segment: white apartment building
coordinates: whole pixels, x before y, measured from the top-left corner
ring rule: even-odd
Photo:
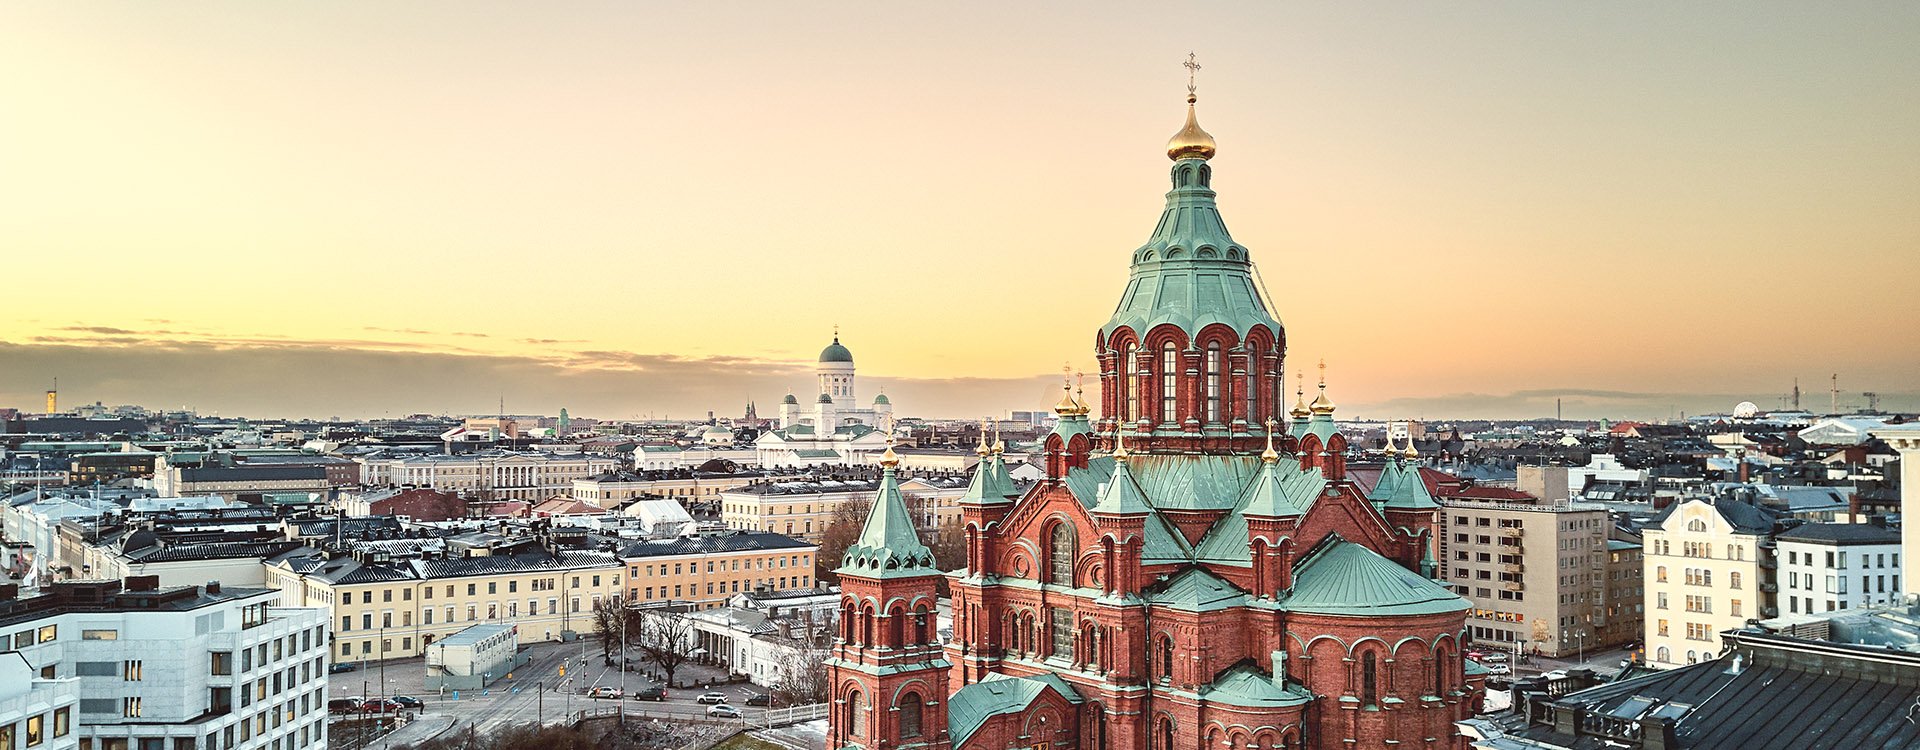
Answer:
[[[1645,591],[1645,659],[1651,666],[1669,668],[1714,658],[1722,649],[1720,633],[1741,627],[1749,621],[1775,616],[1775,513],[1763,507],[1731,498],[1688,498],[1669,505],[1643,529],[1643,579]]]
[[[1521,650],[1559,657],[1609,646],[1608,567],[1610,522],[1605,507],[1581,503],[1531,503],[1452,499],[1441,500],[1443,528],[1439,544],[1442,583],[1474,604],[1468,613],[1467,629],[1476,647],[1506,650]]]
[[[1901,603],[1901,538],[1899,532],[1869,524],[1805,524],[1777,536],[1781,576],[1779,593],[1783,614],[1806,614]]]
[[[76,750],[79,738],[74,723],[80,683],[76,678],[42,679],[18,651],[0,651],[0,748],[31,748],[35,750]]]
[[[118,581],[65,582],[52,585],[39,597],[0,600],[0,633],[42,679],[77,678],[77,697],[71,721],[80,750],[322,750],[327,745],[327,614],[323,608],[277,608],[278,593],[270,590],[222,588],[216,584],[162,590],[150,576]]]
[[[441,454],[392,457],[368,457],[356,459],[361,465],[361,484],[368,487],[397,486],[419,487],[456,493],[484,500],[516,500],[535,502],[571,492],[575,481],[614,470],[619,462],[613,457],[579,453],[564,453],[487,451],[476,453],[447,455]]]

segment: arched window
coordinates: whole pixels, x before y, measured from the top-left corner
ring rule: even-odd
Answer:
[[[846,723],[849,728],[849,733],[856,736],[864,736],[866,732],[865,714],[862,703],[862,694],[856,690],[849,693],[846,703]]]
[[[1138,364],[1135,344],[1130,341],[1123,346],[1117,366],[1122,396],[1120,421],[1125,422],[1139,418],[1138,397],[1134,374]]]
[[[1656,661],[1663,663],[1670,663],[1671,659],[1671,653],[1669,647],[1662,646],[1657,649],[1656,656]]]
[[[873,638],[874,614],[873,609],[870,607],[864,610],[862,621],[862,634],[861,643],[864,645],[871,645],[875,642]]]
[[[1073,525],[1063,520],[1052,527],[1049,540],[1049,582],[1058,585],[1073,586],[1073,570],[1077,548],[1076,534]]]
[[[1244,412],[1246,421],[1249,425],[1259,425],[1262,421],[1258,414],[1257,393],[1258,375],[1261,359],[1258,345],[1250,342],[1246,347],[1247,352],[1244,393],[1245,403],[1245,408]]]
[[[1162,348],[1161,376],[1162,384],[1162,404],[1160,421],[1164,424],[1172,424],[1177,422],[1176,408],[1177,406],[1178,368],[1176,346],[1171,342],[1165,342]]]
[[[1688,522],[1687,527],[1688,530],[1694,532],[1703,532],[1707,530],[1707,525],[1703,520],[1695,519]]]
[[[914,615],[915,637],[914,644],[925,644],[932,643],[928,632],[929,620],[925,605],[917,605]]]
[[[917,692],[908,692],[901,696],[898,705],[898,717],[899,735],[902,739],[921,736],[922,730],[922,700]]]
[[[1434,696],[1441,697],[1445,696],[1446,674],[1449,669],[1449,660],[1444,652],[1436,652],[1432,661],[1432,687]]]
[[[1174,668],[1174,651],[1172,639],[1163,635],[1159,642],[1160,670],[1162,679],[1172,680]]]
[[[1160,722],[1159,741],[1156,747],[1160,750],[1173,750],[1174,746],[1174,726],[1171,719],[1163,716]]]
[[[1206,386],[1206,422],[1216,424],[1221,422],[1222,391],[1221,352],[1220,344],[1216,341],[1208,344],[1205,358]]]
[[[1377,687],[1377,672],[1376,657],[1374,653],[1368,652],[1364,657],[1362,663],[1362,692],[1361,701],[1363,706],[1377,706],[1378,702]]]
[[[905,644],[905,621],[904,611],[900,609],[895,609],[887,615],[889,634],[889,641],[886,645],[891,648],[898,648]]]

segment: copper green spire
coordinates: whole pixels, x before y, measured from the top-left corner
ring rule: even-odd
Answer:
[[[897,482],[896,471],[900,461],[890,442],[880,462],[883,469],[880,485],[858,539],[849,547],[836,573],[870,578],[937,574],[931,551],[919,539]]]

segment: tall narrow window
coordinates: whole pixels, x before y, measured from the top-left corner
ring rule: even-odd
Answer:
[[[1048,609],[1051,640],[1051,656],[1062,659],[1072,659],[1073,652],[1074,631],[1071,612],[1065,608],[1056,607]]]
[[[850,734],[857,736],[864,736],[866,732],[865,714],[862,704],[862,693],[855,691],[849,694],[846,705],[847,717],[847,723]]]
[[[1173,750],[1174,746],[1174,727],[1171,719],[1163,717],[1160,723],[1159,741],[1158,750]]]
[[[1250,344],[1245,347],[1247,352],[1246,361],[1244,394],[1245,402],[1245,408],[1244,413],[1246,422],[1250,425],[1259,425],[1263,422],[1258,415],[1257,395],[1258,373],[1261,361],[1260,354],[1257,344]]]
[[[1121,393],[1123,394],[1121,420],[1125,422],[1137,419],[1139,415],[1139,396],[1135,382],[1134,373],[1138,365],[1135,345],[1129,341],[1122,349],[1117,367],[1119,373]]]
[[[1054,526],[1051,533],[1049,554],[1050,570],[1050,582],[1057,585],[1068,586],[1073,585],[1073,570],[1076,547],[1075,530],[1071,524],[1063,521]]]
[[[899,711],[898,716],[899,735],[902,739],[921,736],[922,730],[922,701],[917,692],[908,692],[899,699],[898,707]]]
[[[1174,651],[1171,637],[1163,636],[1159,644],[1159,650],[1161,673],[1162,678],[1170,680],[1174,669]]]
[[[1163,344],[1161,369],[1162,395],[1161,423],[1172,424],[1177,421],[1176,414],[1178,371],[1176,348],[1172,342]]]
[[[1376,656],[1370,652],[1365,655],[1363,660],[1362,689],[1362,706],[1377,706],[1377,693]]]
[[[1221,362],[1221,350],[1218,342],[1213,342],[1208,345],[1206,353],[1206,422],[1216,424],[1221,422],[1222,381]]]

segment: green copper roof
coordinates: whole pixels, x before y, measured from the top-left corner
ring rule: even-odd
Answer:
[[[1088,418],[1084,415],[1062,415],[1056,422],[1051,434],[1060,436],[1063,446],[1069,443],[1075,435],[1086,435],[1091,441],[1094,437]]]
[[[918,538],[892,468],[888,467],[883,472],[880,486],[859,537],[849,548],[837,573],[870,578],[900,577],[938,574],[931,552]]]
[[[1194,567],[1177,574],[1158,591],[1148,597],[1152,604],[1186,612],[1206,612],[1230,609],[1245,604],[1248,596],[1228,582],[1198,567]]]
[[[1130,471],[1124,462],[1117,462],[1110,478],[1099,492],[1098,501],[1090,510],[1095,513],[1110,515],[1148,515],[1153,513],[1153,507],[1147,503],[1144,493],[1133,479]]]
[[[1153,508],[1179,510],[1227,510],[1234,507],[1246,487],[1263,465],[1258,455],[1185,455],[1137,453],[1130,457],[1130,471]],[[1101,485],[1108,482],[1114,462],[1110,456],[1096,456],[1090,460],[1087,468],[1070,471],[1065,482],[1076,497],[1089,506],[1098,498]],[[1290,464],[1290,459],[1282,459],[1283,464]]]
[[[1285,458],[1262,471],[1249,486],[1235,510],[1216,523],[1202,539],[1195,552],[1195,559],[1204,562],[1247,567],[1252,563],[1247,516],[1280,518],[1301,514],[1311,507],[1325,489],[1327,482],[1322,472],[1301,469]]]
[[[991,474],[994,490],[1004,497],[1014,497],[1018,491],[1004,458],[1001,454],[995,453],[991,459]]]
[[[1339,431],[1331,415],[1314,415],[1309,420],[1301,437],[1310,434],[1319,437],[1322,447],[1328,445],[1333,435]]]
[[[818,361],[823,363],[828,362],[853,362],[853,357],[850,351],[842,345],[836,335],[830,345],[823,349],[819,357]]]
[[[1243,339],[1256,326],[1268,326],[1276,338],[1282,326],[1267,309],[1256,288],[1248,251],[1233,240],[1217,209],[1215,192],[1210,188],[1211,166],[1196,160],[1177,161],[1172,170],[1174,188],[1167,195],[1164,211],[1150,238],[1132,256],[1130,278],[1113,315],[1100,332],[1104,340],[1118,327],[1128,326],[1141,335],[1158,324],[1171,323],[1192,334],[1213,323],[1227,324]]]
[[[873,403],[877,405],[890,405],[890,400],[884,393],[875,396]]]
[[[1348,542],[1332,535],[1305,558],[1296,571],[1293,587],[1281,604],[1288,611],[1363,617],[1449,613],[1469,609],[1469,603],[1442,586],[1383,557],[1362,545]]]
[[[1201,694],[1207,701],[1248,708],[1260,708],[1296,706],[1312,700],[1312,695],[1300,687],[1289,683],[1284,686],[1276,685],[1272,677],[1249,664],[1242,664],[1231,668],[1219,675],[1210,685],[1203,688]]]
[[[1010,503],[1006,493],[999,486],[993,458],[984,456],[976,465],[967,489],[958,500],[959,503],[981,505],[1001,505]]]
[[[1289,435],[1297,440],[1304,437],[1307,433],[1310,420],[1307,418],[1295,418],[1290,423],[1288,431]]]
[[[1052,689],[1071,703],[1077,704],[1084,701],[1070,684],[1055,675],[1046,674],[1030,677],[1016,677],[997,673],[988,675],[979,682],[964,686],[952,695],[948,703],[948,733],[953,746],[960,746],[992,717],[1006,714],[1021,713],[1047,690]]]
[[[1417,467],[1409,467],[1397,458],[1387,462],[1373,491],[1369,496],[1369,500],[1389,508],[1427,510],[1439,507],[1420,476]]]

